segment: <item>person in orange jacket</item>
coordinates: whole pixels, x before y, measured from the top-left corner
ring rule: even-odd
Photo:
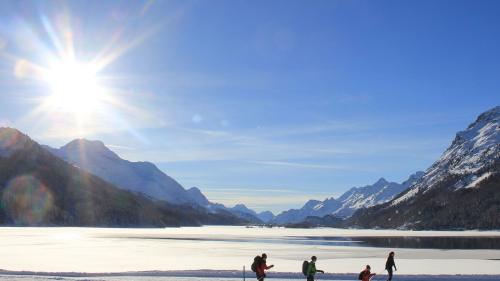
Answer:
[[[360,277],[362,277],[361,281],[370,281],[371,278],[376,275],[375,273],[371,273],[371,269],[370,265],[367,265],[365,269],[361,272]]]
[[[262,259],[260,263],[257,267],[256,274],[257,280],[262,281],[263,281],[266,276],[265,271],[274,267],[274,265],[267,266],[267,254],[263,253],[261,257],[262,257]]]

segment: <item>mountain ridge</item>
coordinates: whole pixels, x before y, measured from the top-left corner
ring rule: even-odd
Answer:
[[[302,208],[298,209],[291,209],[278,214],[272,221],[278,224],[295,224],[300,222],[308,217],[322,217],[328,215],[332,215],[341,218],[348,218],[357,210],[361,208],[372,206],[386,202],[392,199],[398,194],[408,188],[424,172],[416,172],[401,184],[387,181],[384,177],[379,179],[373,184],[360,187],[353,187],[349,189],[337,198],[331,197],[321,201],[313,199],[306,202]]]
[[[123,159],[104,145],[103,141],[89,140],[81,138],[73,140],[59,148],[50,148],[49,150],[55,155],[71,164],[81,168],[112,183],[117,186],[124,189],[145,194],[154,198],[176,204],[184,204],[193,202],[183,187],[171,177],[160,170],[152,163],[143,161],[133,162]]]
[[[410,188],[391,201],[381,205],[359,211],[349,219],[349,225],[364,227],[428,229],[500,229],[500,160],[500,106],[497,106],[477,116],[479,117],[464,130],[457,133],[451,144],[437,160],[426,170],[424,175]]]
[[[125,190],[142,193],[157,200],[164,200],[173,204],[186,204],[195,205],[207,209],[210,213],[228,212],[252,223],[263,223],[256,212],[245,207],[237,206],[230,208],[218,203],[211,203],[197,186],[186,189],[174,179],[150,162],[144,161],[138,161],[134,162],[123,159],[105,145],[102,141],[79,138],[71,141],[58,149],[45,146],[52,153],[70,163],[102,178]]]
[[[0,149],[3,153],[0,157],[0,225],[29,226],[80,226],[147,227],[181,226],[181,225],[198,226],[202,224],[241,224],[246,222],[228,213],[213,214],[188,206],[181,209],[165,202],[152,200],[141,195],[120,189],[98,177],[70,164],[54,155],[27,136],[18,130],[10,128],[0,128]]]

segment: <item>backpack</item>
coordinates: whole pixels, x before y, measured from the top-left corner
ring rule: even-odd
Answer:
[[[309,275],[308,274],[309,262],[306,260],[305,260],[302,265],[302,272],[304,275],[305,276]]]
[[[260,256],[256,256],[254,259],[254,260],[251,266],[251,270],[254,272],[257,272],[257,267],[261,264],[262,260],[262,258]]]
[[[365,271],[364,270],[360,272],[358,278],[358,280],[362,280],[364,276]]]

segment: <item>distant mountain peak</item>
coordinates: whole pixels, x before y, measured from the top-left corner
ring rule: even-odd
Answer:
[[[271,211],[264,211],[259,213],[258,214],[258,218],[262,220],[264,223],[268,223],[269,222],[276,217],[275,216]]]
[[[473,126],[475,123],[480,122],[488,122],[496,120],[497,122],[500,118],[500,106],[495,106],[495,107],[489,110],[484,112],[478,116],[477,120],[470,126],[469,127]]]
[[[265,215],[263,214],[267,215],[271,215],[274,216],[274,213],[271,211],[263,211],[258,214],[260,215]]]
[[[422,171],[418,171],[414,173],[409,176],[409,179],[418,178],[419,178],[426,172]]]
[[[375,184],[376,185],[384,185],[388,183],[389,183],[385,178],[381,177]]]
[[[24,134],[22,133],[18,130],[14,128],[10,127],[0,127],[0,132],[3,134],[10,132],[11,133],[15,133]]]
[[[196,203],[201,206],[207,206],[211,203],[210,202],[201,191],[199,188],[195,187],[192,187],[186,190],[186,191],[190,198]]]
[[[107,147],[105,145],[102,141],[98,140],[91,140],[80,138],[81,139],[76,139],[68,143],[60,148],[61,150],[70,152],[80,151],[84,151],[91,154],[99,154],[114,158],[120,158],[119,156]]]
[[[312,209],[319,204],[322,203],[321,201],[312,199],[308,201],[307,201],[303,207],[301,208],[306,209]]]
[[[71,141],[67,144],[68,146],[75,145],[85,145],[97,147],[102,148],[106,148],[105,144],[100,140],[91,140],[84,138],[78,138]]]
[[[197,187],[192,187],[187,190],[193,192],[201,193],[201,190]]]
[[[102,141],[96,140],[90,140],[81,138],[72,141],[58,149],[47,149],[52,153],[68,162],[93,174],[98,176],[120,188],[135,192],[139,192],[156,199],[163,200],[176,204],[190,203],[192,202],[185,190],[179,183],[156,167],[153,163],[147,162],[132,162],[121,158],[107,147]]]
[[[422,176],[423,172],[417,172],[412,175],[404,182],[400,184],[395,182],[389,182],[383,177],[379,179],[373,184],[360,187],[353,187],[337,198],[331,197],[324,200],[325,201],[311,200],[307,201],[301,209],[292,209],[281,213],[275,217],[274,221],[278,223],[296,223],[305,219],[309,216],[322,217],[326,215],[334,216],[338,218],[346,218],[351,216],[358,209],[372,206],[384,203],[391,200],[399,194],[408,188]]]
[[[255,211],[254,211],[250,209],[245,205],[241,203],[238,204],[237,204],[232,208],[230,209],[243,212],[247,213],[251,213],[252,215],[256,215]]]
[[[410,187],[416,183],[422,178],[425,173],[426,172],[421,171],[417,171],[409,176],[407,180],[402,183],[402,184],[405,188],[409,188]]]
[[[29,137],[18,130],[13,128],[7,127],[0,127],[0,156],[6,157],[10,156],[13,152],[22,148],[32,141]]]

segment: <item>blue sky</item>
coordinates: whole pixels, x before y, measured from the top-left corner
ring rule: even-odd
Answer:
[[[230,205],[241,202],[258,210],[269,209],[275,211],[299,207],[309,198],[321,199],[339,195],[350,187],[373,183],[380,177],[399,182],[415,171],[426,169],[450,144],[456,132],[466,127],[480,113],[499,104],[500,82],[500,2],[496,1],[98,1],[44,1],[0,1],[0,124],[16,127],[42,143],[58,147],[77,137],[102,140],[126,160],[151,161],[186,187],[197,186],[212,200]],[[75,58],[81,62],[108,58],[104,67],[98,71],[99,82],[112,92],[115,102],[78,116],[69,110],[39,108],[50,93],[47,83],[29,71],[29,65],[47,66],[50,61],[58,58],[67,40],[72,42]]]

